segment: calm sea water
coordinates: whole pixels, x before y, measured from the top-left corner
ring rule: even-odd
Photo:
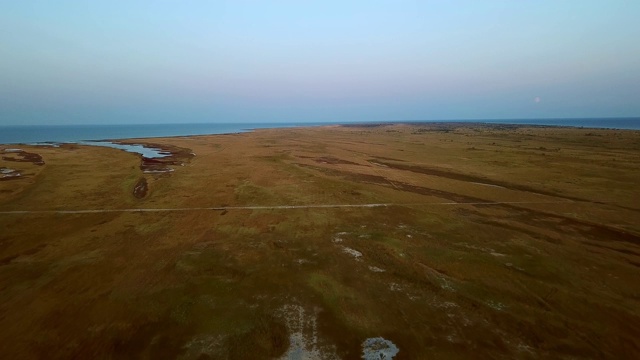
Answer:
[[[321,125],[317,123],[304,124],[294,123],[246,123],[242,124],[220,123],[200,124],[144,124],[122,125],[72,125],[44,126],[40,125],[26,126],[0,126],[0,144],[34,143],[55,142],[53,143],[77,142],[95,140],[106,140],[179,136],[236,133],[248,131],[258,128],[278,128],[304,125],[308,126]]]
[[[236,133],[261,128],[278,128],[300,126],[313,126],[334,124],[338,123],[258,123],[248,124],[213,123],[209,124],[155,124],[133,125],[72,125],[50,126],[0,126],[0,144],[34,143],[53,142],[77,142],[93,140],[139,138],[215,134]],[[599,119],[592,118],[588,119],[533,119],[521,120],[517,119],[507,120],[474,120],[473,122],[512,124],[555,125],[564,126],[602,128],[635,129],[640,131],[640,118],[616,118]]]
[[[640,130],[640,117],[634,118],[582,118],[560,119],[520,119],[482,120],[479,122],[503,124],[521,124],[532,125],[555,126],[583,127],[586,128],[602,128],[623,129]]]

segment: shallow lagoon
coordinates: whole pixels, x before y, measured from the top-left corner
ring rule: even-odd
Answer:
[[[122,150],[133,153],[137,153],[147,158],[160,158],[169,156],[171,154],[161,149],[149,147],[137,144],[125,144],[115,143],[107,141],[82,141],[77,143],[83,145],[84,145],[109,147]]]

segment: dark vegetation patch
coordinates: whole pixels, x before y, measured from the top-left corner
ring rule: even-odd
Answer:
[[[513,211],[517,215],[512,219],[523,223],[542,228],[559,230],[561,233],[571,229],[585,238],[596,241],[618,241],[640,246],[640,235],[621,229],[584,220],[580,220],[560,215],[530,209],[522,208],[512,204],[495,204],[498,206]]]
[[[545,229],[553,229],[563,234],[568,230],[572,230],[584,238],[596,241],[618,241],[640,246],[640,235],[621,229],[584,220],[580,220],[562,215],[549,213],[542,211],[524,208],[513,204],[495,204],[494,206],[504,208],[514,213],[513,217],[509,217],[509,219],[525,224]],[[482,205],[477,206],[482,208]]]
[[[2,149],[3,154],[1,158],[2,160],[11,162],[30,163],[37,166],[43,166],[45,163],[41,155],[25,151],[21,149]],[[6,181],[22,179],[34,174],[25,174],[21,170],[4,167],[0,167],[0,181]]]
[[[169,166],[183,166],[191,161],[191,160],[195,155],[191,149],[179,147],[172,145],[152,143],[141,143],[142,146],[150,148],[159,149],[161,154],[166,156],[159,158],[154,158],[142,157],[140,167],[143,173],[153,174],[159,176],[170,174],[174,170]],[[132,145],[129,143],[113,141],[115,143],[127,145]]]
[[[401,191],[406,191],[418,194],[437,197],[460,203],[470,203],[481,208],[484,204],[511,210],[520,215],[516,218],[521,222],[539,227],[570,228],[590,239],[602,241],[621,241],[640,246],[640,236],[625,230],[563,216],[520,207],[513,204],[497,204],[493,201],[445,191],[418,186],[396,181],[392,181],[381,176],[355,173],[341,170],[321,168],[302,164],[297,165],[335,176],[339,176],[350,181],[370,183],[387,187],[392,187]]]
[[[64,144],[59,144],[59,148],[67,150],[77,150],[81,147],[78,144],[74,143],[62,143]]]
[[[601,248],[610,250],[621,253],[627,255],[631,255],[640,257],[640,253],[636,251],[626,249],[622,249],[603,245],[601,244],[588,241],[584,241],[583,243],[587,245]]]
[[[251,328],[244,332],[232,336],[228,339],[227,344],[229,351],[229,359],[268,358],[276,358],[284,354],[290,345],[287,328],[284,324],[273,316],[267,315],[263,315],[258,317]]]
[[[315,159],[314,158],[315,162],[329,164],[337,164],[356,165],[360,165],[360,164],[350,161],[328,156],[324,156]]]
[[[360,123],[356,124],[345,124],[339,125],[346,128],[375,128],[389,126],[397,125],[398,124],[390,123]]]
[[[2,258],[0,258],[0,266],[9,264],[10,263],[15,259],[24,256],[28,256],[36,254],[47,246],[47,244],[41,244],[39,245],[34,247],[30,249],[25,250],[16,254],[6,256]]]
[[[400,162],[407,162],[404,160],[393,158],[378,156],[374,156],[375,159],[380,160],[384,160]]]
[[[490,203],[491,201],[445,191],[423,187],[413,185],[397,181],[392,181],[382,176],[376,175],[364,174],[332,169],[321,168],[303,164],[298,164],[298,166],[308,168],[334,176],[338,176],[351,181],[369,183],[388,187],[392,187],[402,191],[406,191],[429,196],[433,196],[456,202]]]
[[[193,331],[190,327],[175,321],[166,315],[158,319],[148,319],[144,323],[130,324],[126,326],[101,328],[97,336],[89,333],[76,347],[62,347],[58,345],[61,350],[57,354],[64,354],[63,358],[94,358],[97,350],[111,354],[115,358],[123,359],[128,358],[134,358],[175,359],[184,353],[184,345],[188,340]],[[50,338],[42,341],[42,349],[38,349],[40,354],[40,358],[51,358],[49,354],[45,355],[45,344],[50,346],[54,344],[47,344],[46,340],[52,341]],[[69,316],[69,313],[61,313],[58,322],[65,322],[64,316]]]
[[[537,189],[524,185],[515,184],[502,181],[488,179],[484,177],[466,174],[458,173],[443,169],[431,168],[413,165],[397,164],[386,162],[378,162],[381,164],[390,168],[439,177],[455,180],[469,182],[475,182],[502,187],[514,190],[524,191],[542,195],[557,197],[570,200],[580,201],[584,201],[588,202],[588,200],[564,195],[560,195],[555,193],[543,190]]]
[[[22,178],[22,174],[19,170],[11,169],[3,167],[0,167],[0,181],[3,181],[14,180]]]
[[[639,267],[640,269],[640,264],[639,262],[631,261],[632,260],[627,260],[627,263],[636,267]]]
[[[587,238],[598,241],[617,241],[624,242],[638,246],[640,246],[640,235],[635,234],[624,230],[594,223],[558,216],[563,221],[557,226],[569,226]]]
[[[523,191],[535,194],[554,197],[568,200],[601,204],[603,202],[594,201],[572,196],[560,194],[553,192],[534,188],[529,186],[510,183],[502,181],[489,179],[484,177],[466,174],[458,173],[448,170],[412,165],[396,164],[377,160],[376,164],[395,169],[402,170],[433,176],[468,182],[480,183],[507,188],[513,190]],[[625,206],[614,204],[614,206],[634,211],[638,211],[638,209],[632,208]]]
[[[147,181],[145,177],[141,177],[136,183],[134,186],[133,190],[133,194],[136,198],[141,199],[145,197],[147,195],[148,191],[148,185]]]
[[[472,221],[477,223],[495,227],[527,235],[534,239],[542,240],[554,244],[561,244],[561,237],[554,236],[538,231],[533,230],[532,228],[526,226],[540,226],[532,221],[527,221],[529,217],[527,212],[523,212],[524,215],[520,216],[515,211],[513,218],[511,217],[496,219],[488,218],[486,214],[468,209],[459,209],[455,213],[463,214]],[[510,220],[514,220],[513,224],[508,221]]]
[[[2,159],[6,161],[19,162],[29,162],[35,165],[41,166],[45,164],[45,163],[41,155],[34,153],[27,152],[23,150],[7,152],[5,149],[5,154],[12,154],[10,155],[2,155]],[[10,156],[14,154],[16,156]]]

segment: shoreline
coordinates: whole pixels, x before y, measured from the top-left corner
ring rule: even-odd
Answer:
[[[234,132],[203,134],[119,138],[112,138],[63,142],[50,141],[33,143],[0,143],[0,149],[15,146],[59,147],[64,146],[94,146],[111,148],[134,154],[141,159],[142,163],[149,161],[154,162],[168,162],[177,154],[161,144],[154,142],[158,140],[165,139],[171,140],[176,139],[196,139],[200,137],[217,136],[230,136],[264,131],[300,129],[309,129],[314,128],[318,129],[334,127],[343,128],[361,128],[368,129],[398,126],[413,126],[423,128],[432,128],[431,131],[441,131],[445,132],[468,128],[482,128],[490,130],[512,130],[529,128],[538,130],[549,129],[605,131],[640,132],[640,129],[631,129],[611,128],[558,125],[524,124],[484,122],[446,121],[406,121],[402,122],[381,122],[359,123],[329,123],[322,125],[307,125],[280,127],[249,128]]]
[[[553,124],[544,124],[509,122],[500,122],[500,120],[472,121],[414,121],[380,122],[372,122],[352,123],[340,124],[337,126],[352,127],[373,127],[395,125],[409,125],[413,126],[428,125],[447,125],[463,127],[466,126],[487,126],[492,127],[496,126],[501,127],[517,128],[522,127],[549,128],[589,129],[600,130],[621,130],[640,131],[640,118],[623,118],[625,119],[638,121],[638,127],[634,128],[595,126],[575,125]],[[571,120],[573,119],[558,119],[556,120]],[[548,119],[548,120],[552,121],[556,119]]]
[[[314,123],[297,125],[281,123],[288,126],[280,126],[276,123],[265,125],[275,125],[266,127],[251,127],[227,132],[178,135],[164,135],[117,137],[108,137],[97,139],[65,141],[58,141],[52,140],[31,142],[25,141],[0,143],[0,146],[18,145],[33,146],[51,146],[55,147],[64,144],[88,145],[87,143],[109,142],[116,144],[123,141],[170,138],[190,138],[200,136],[229,135],[234,135],[263,130],[303,128],[339,127],[354,128],[360,127],[367,128],[402,125],[411,126],[436,126],[444,128],[470,127],[507,128],[511,129],[528,127],[541,129],[550,128],[593,130],[636,131],[640,131],[640,118],[619,118],[625,120],[638,120],[638,128],[632,128],[576,125],[554,124],[543,124],[508,122],[497,122],[492,120],[484,121],[393,121],[346,123],[330,123],[320,124]],[[86,125],[86,127],[133,126],[154,126],[150,124],[136,124],[132,125]],[[38,127],[40,125],[33,125],[15,126],[11,125],[5,127],[18,128]],[[43,127],[75,127],[78,125],[47,125]],[[162,125],[181,125],[179,124],[158,124]],[[561,120],[573,120],[571,119],[557,119]],[[556,119],[547,119],[551,121]]]

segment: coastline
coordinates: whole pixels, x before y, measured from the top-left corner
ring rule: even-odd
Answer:
[[[257,123],[235,124],[231,123],[165,124],[101,125],[63,125],[41,126],[35,125],[13,126],[0,126],[0,144],[5,145],[16,144],[27,145],[31,144],[44,145],[52,145],[64,143],[97,142],[112,142],[130,139],[148,139],[216,135],[226,135],[244,133],[264,129],[281,129],[332,126],[357,127],[368,127],[398,125],[478,126],[539,127],[552,127],[586,129],[600,129],[640,131],[640,118],[590,118],[588,119],[518,119],[496,120],[491,119],[481,120],[413,121],[347,122],[287,123]],[[82,131],[77,135],[73,135],[74,131]],[[190,130],[184,130],[191,126],[196,128]],[[120,134],[113,137],[114,132]]]
[[[267,127],[257,127],[242,129],[233,132],[221,133],[180,135],[137,137],[99,139],[93,140],[84,140],[65,142],[52,142],[52,141],[33,143],[18,142],[14,143],[0,143],[0,149],[17,146],[28,147],[58,147],[62,145],[94,146],[112,148],[135,154],[141,159],[142,163],[156,161],[170,163],[176,154],[163,145],[159,145],[156,141],[165,139],[169,140],[216,136],[230,136],[263,131],[338,127],[347,128],[378,128],[400,126],[430,128],[434,128],[440,131],[450,131],[460,128],[482,128],[495,130],[542,129],[586,130],[598,132],[614,131],[627,132],[636,132],[640,129],[630,129],[558,125],[525,124],[486,122],[456,121],[405,121],[402,122],[339,123],[300,125],[294,125]],[[182,149],[180,157],[184,157]]]

